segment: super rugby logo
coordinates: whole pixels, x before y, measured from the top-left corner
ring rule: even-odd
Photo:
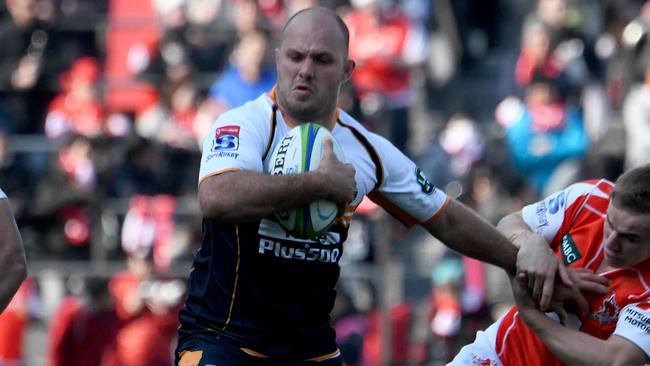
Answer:
[[[240,126],[232,125],[218,128],[216,130],[211,151],[213,152],[224,151],[233,151],[238,150],[239,144],[239,138]]]

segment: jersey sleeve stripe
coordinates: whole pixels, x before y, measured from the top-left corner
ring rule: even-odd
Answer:
[[[390,214],[398,220],[405,226],[409,228],[413,226],[418,223],[417,219],[407,213],[399,207],[393,203],[377,191],[374,191],[368,194],[368,196],[371,200],[379,205],[383,208]]]
[[[233,172],[241,170],[237,168],[227,168],[214,172],[213,172],[201,178],[201,179],[198,184],[199,187],[207,178],[211,177],[224,173],[229,172]]]
[[[445,201],[437,211],[428,219],[424,222],[421,224],[425,226],[429,224],[430,224],[440,217],[442,214],[447,208],[450,202],[450,201],[449,197],[446,197]]]
[[[349,129],[355,137],[364,147],[369,155],[375,166],[376,174],[376,179],[377,181],[372,191],[376,190],[382,186],[384,178],[383,166],[381,162],[381,158],[373,146],[363,134],[353,127],[344,123],[338,118],[338,123],[342,126]]]

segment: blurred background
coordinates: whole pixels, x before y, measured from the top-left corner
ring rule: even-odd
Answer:
[[[341,107],[409,154],[436,186],[472,207],[491,222],[577,180],[599,177],[614,179],[625,169],[648,162],[650,155],[650,2],[630,0],[151,0],[4,0],[0,6],[0,186],[8,194],[25,243],[30,276],[0,319],[0,365],[98,365],[159,366],[171,364],[177,318],[194,252],[201,244],[201,220],[195,196],[202,139],[220,113],[270,90],[275,80],[273,53],[282,24],[292,13],[314,4],[328,7],[341,14],[351,30],[350,54],[358,66],[340,101]],[[455,254],[419,229],[407,231],[373,204],[364,201],[352,223],[343,259],[339,294],[332,318],[346,365],[442,365],[512,303],[509,287],[502,271]]]

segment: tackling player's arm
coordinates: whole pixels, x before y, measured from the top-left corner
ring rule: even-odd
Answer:
[[[11,210],[8,200],[0,189],[0,284],[0,313],[6,307],[11,300],[25,278],[27,274],[25,256],[21,237]]]
[[[308,173],[286,176],[279,175],[275,176],[242,170],[221,173],[204,179],[200,184],[198,194],[200,206],[204,216],[226,221],[253,221],[281,211],[302,206],[320,199],[330,200],[340,206],[344,205],[353,200],[355,185],[354,177],[355,171],[353,165],[341,163],[333,154],[331,142],[326,140],[324,156],[318,169]]]
[[[513,291],[521,319],[536,333],[549,350],[565,364],[569,365],[586,366],[611,365],[643,365],[650,361],[644,351],[630,340],[617,335],[611,335],[608,339],[603,340],[582,332],[568,328],[552,320],[536,307],[535,301],[531,298],[527,288],[525,276],[521,273],[513,281]],[[647,332],[641,336],[649,337]]]
[[[467,256],[496,265],[507,271],[510,275],[514,275],[516,270],[517,248],[511,243],[489,223],[457,200],[450,199],[448,205],[437,218],[430,222],[424,224],[425,228],[434,236],[451,248]]]

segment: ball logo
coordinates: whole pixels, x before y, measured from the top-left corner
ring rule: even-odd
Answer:
[[[218,151],[231,151],[238,150],[239,144],[239,138],[240,126],[231,125],[218,128],[216,130],[211,151],[215,152]]]

